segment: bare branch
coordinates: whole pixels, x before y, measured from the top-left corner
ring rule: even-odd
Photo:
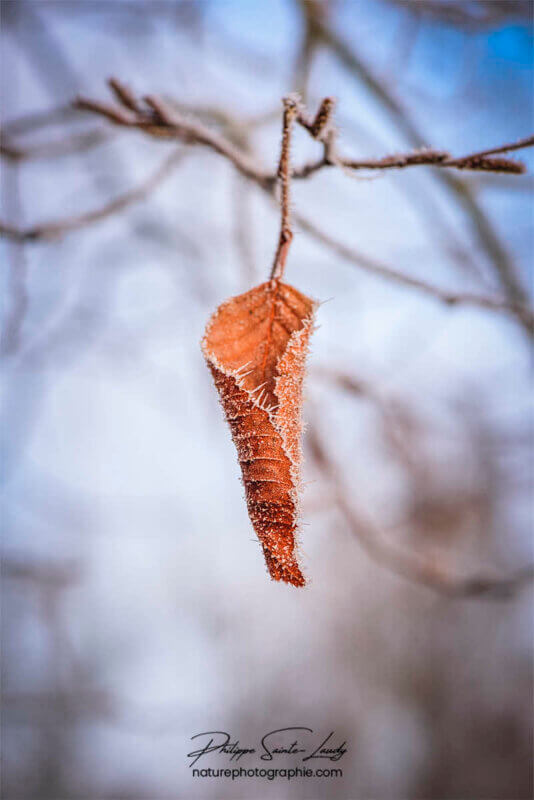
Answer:
[[[58,124],[76,116],[76,111],[71,104],[60,106],[42,111],[28,113],[9,120],[2,124],[2,133],[7,136],[23,135],[29,132]]]
[[[523,174],[527,171],[523,164],[512,159],[491,157],[502,153],[526,148],[534,145],[534,136],[526,137],[518,141],[460,157],[453,157],[446,151],[426,148],[403,154],[396,154],[376,159],[357,160],[344,157],[338,154],[335,147],[336,131],[333,122],[333,112],[335,105],[333,98],[326,97],[322,102],[314,119],[310,119],[302,107],[299,111],[298,121],[313,137],[324,144],[323,158],[302,167],[292,177],[304,178],[326,166],[339,166],[350,170],[373,169],[381,170],[426,165],[440,167],[449,167],[466,170],[518,174]]]
[[[388,86],[376,75],[362,59],[356,50],[345,41],[329,24],[326,18],[325,8],[314,0],[299,0],[307,25],[312,27],[321,43],[332,52],[351,74],[355,76],[381,104],[395,123],[400,131],[414,147],[419,148],[425,145],[424,139],[410,115]],[[529,296],[514,265],[484,211],[468,186],[454,176],[450,170],[441,170],[440,175],[441,179],[471,221],[479,241],[492,263],[509,300],[514,303],[529,304]],[[500,168],[503,164],[499,161],[493,165]]]
[[[469,1],[457,0],[453,3],[448,0],[416,0],[387,0],[390,2],[405,8],[412,14],[416,14],[428,19],[452,25],[472,31],[477,31],[492,26],[501,25],[505,22],[524,19],[530,22],[532,5],[529,0],[480,0],[474,3]]]
[[[138,118],[137,113],[119,106],[106,103],[81,97],[77,97],[74,103],[75,109],[90,111],[100,115],[106,118],[115,124],[127,126],[141,126],[141,122]],[[143,124],[146,125],[147,120],[143,119]]]
[[[74,103],[77,108],[95,113],[105,117],[116,125],[136,128],[156,138],[176,139],[185,143],[203,145],[222,155],[232,162],[238,171],[246,177],[271,188],[275,181],[275,177],[260,170],[249,157],[217,133],[195,120],[186,119],[160,98],[150,96],[144,99],[148,106],[148,110],[136,113],[129,109],[79,97]],[[115,79],[114,86],[118,85]]]
[[[462,157],[453,157],[448,152],[429,149],[406,154],[396,155],[374,160],[342,160],[342,165],[351,169],[374,169],[403,168],[411,166],[429,165],[439,167],[453,167],[460,169],[476,171],[499,172],[513,174],[524,174],[526,170],[525,166],[521,163],[511,159],[490,157],[491,151],[475,153]],[[527,137],[520,143],[513,143],[495,148],[496,152],[503,152],[534,146],[534,137]]]
[[[512,303],[505,299],[494,298],[471,293],[454,292],[441,288],[421,279],[405,274],[377,261],[362,253],[340,242],[320,229],[316,224],[299,214],[295,214],[294,218],[300,228],[308,233],[313,238],[333,251],[344,260],[380,277],[391,280],[398,284],[410,287],[436,299],[449,306],[466,305],[507,313],[517,317],[530,332],[534,332],[534,312],[526,305],[519,303]]]
[[[144,199],[164,180],[168,177],[185,156],[183,149],[172,152],[149,178],[140,185],[117,197],[100,208],[74,216],[54,221],[41,223],[25,229],[20,229],[8,224],[0,222],[0,234],[13,240],[21,242],[57,238],[71,231],[82,228],[90,224],[107,218]]]
[[[318,43],[316,36],[313,30],[309,25],[305,25],[301,43],[298,52],[294,70],[293,82],[295,91],[306,101],[308,93],[308,87],[310,79],[312,66]]]
[[[0,354],[5,355],[15,353],[20,343],[22,329],[29,304],[29,298],[27,285],[28,273],[27,255],[24,248],[18,243],[12,242],[7,249],[7,261],[9,266],[8,279],[8,294],[11,302],[6,306],[5,322],[0,339]],[[15,165],[13,169],[8,171],[2,184],[2,194],[5,204],[8,219],[20,220],[23,215],[20,187],[20,168]]]
[[[140,130],[145,134],[156,138],[175,139],[188,144],[196,144],[207,147],[229,160],[240,173],[271,195],[276,183],[276,176],[257,166],[252,158],[223,137],[200,123],[184,117],[166,102],[152,96],[145,99],[146,109],[136,102],[137,113],[131,107],[134,102],[129,91],[113,80],[114,92],[123,107],[80,98],[76,102],[77,107],[103,116],[115,124]],[[525,300],[518,299],[517,294],[510,291],[510,300],[445,290],[421,279],[404,274],[348,247],[322,231],[315,224],[301,216],[295,214],[295,219],[302,229],[315,239],[332,250],[345,260],[367,271],[420,291],[448,305],[469,305],[510,314],[516,317],[531,335],[534,329],[534,314]],[[108,216],[142,198],[164,177],[168,167],[164,164],[148,182],[148,188],[144,185],[97,210],[80,216],[32,227],[22,231],[0,222],[0,234],[18,240],[36,240],[62,234]],[[297,122],[314,132],[323,145],[327,154],[321,161],[292,172],[292,178],[303,178],[329,163],[328,149],[332,150],[334,138],[331,120],[332,100],[328,98],[322,104],[315,118],[309,121],[302,107],[298,109]],[[402,160],[405,166],[426,163],[439,164],[451,157],[441,151],[426,152],[386,158],[389,167],[399,166]],[[530,146],[534,143],[534,136],[520,141],[461,158],[456,162],[473,161],[507,150]],[[386,168],[386,164],[374,162],[351,162],[367,167]],[[482,215],[475,220],[482,233],[488,221]],[[459,192],[467,204],[467,190],[464,186]],[[339,163],[339,158],[335,156],[335,163]]]
[[[245,181],[240,174],[234,173],[233,192],[234,222],[233,229],[235,245],[239,261],[242,268],[242,275],[245,285],[253,285],[256,275],[254,251],[252,244],[253,221],[251,213],[250,196],[251,185]]]
[[[108,83],[115,96],[120,103],[126,107],[129,108],[135,112],[141,111],[141,107],[134,93],[126,86],[113,78],[110,78]]]
[[[534,564],[520,568],[510,575],[504,576],[481,573],[461,575],[443,570],[434,563],[414,552],[401,548],[386,538],[378,526],[365,513],[356,511],[353,504],[349,502],[337,467],[330,457],[316,427],[310,426],[307,433],[307,440],[314,459],[324,475],[328,478],[332,486],[335,505],[344,518],[351,532],[371,558],[394,573],[436,592],[451,597],[475,597],[483,595],[493,599],[501,599],[509,597],[534,579]]]
[[[465,160],[474,159],[499,154],[505,152],[509,152],[529,147],[534,145],[534,135],[527,137],[518,140],[514,143],[507,144],[489,149],[464,157]]]
[[[89,130],[30,146],[23,147],[8,140],[4,137],[0,140],[0,155],[11,161],[29,161],[76,154],[85,152],[109,140],[113,134],[109,129],[99,128]]]
[[[397,169],[423,165],[444,168],[456,168],[460,170],[479,171],[517,175],[525,174],[526,170],[525,165],[512,159],[490,157],[482,153],[475,153],[461,157],[454,157],[446,151],[430,149],[424,149],[402,154],[391,155],[376,159],[362,159],[356,160],[337,156],[331,150],[328,156],[313,162],[304,165],[294,172],[293,177],[297,179],[305,178],[327,166],[337,166],[352,170],[374,170]],[[528,137],[520,147],[525,148],[534,145],[534,137]],[[508,149],[519,149],[516,145],[511,144],[495,148],[504,153]]]
[[[278,172],[281,188],[281,223],[279,240],[271,275],[271,280],[278,281],[283,277],[287,255],[293,236],[290,218],[290,186],[291,176],[290,155],[291,137],[293,125],[298,113],[296,100],[288,96],[284,101],[282,141]]]
[[[324,144],[330,152],[321,159],[294,171],[293,178],[304,178],[326,166],[339,165],[349,169],[383,169],[425,165],[441,167],[451,167],[464,170],[503,172],[513,174],[525,173],[524,165],[511,159],[491,158],[495,155],[534,146],[534,136],[486,150],[459,157],[453,157],[447,151],[428,149],[374,159],[356,160],[343,157],[333,152],[334,131],[332,121],[334,102],[333,98],[324,98],[314,119],[310,119],[305,109],[299,104],[297,120],[316,139]],[[138,103],[136,113],[132,109],[133,99],[124,107],[109,104],[84,98],[78,98],[75,103],[77,108],[97,113],[117,125],[137,128],[155,137],[178,138],[185,142],[205,145],[226,156],[246,176],[273,185],[277,176],[268,174],[256,167],[243,154],[214,132],[200,123],[184,117],[162,99],[154,96],[150,96],[144,99],[149,107],[145,112]],[[132,94],[115,79],[111,79],[115,94],[120,98],[120,90]]]

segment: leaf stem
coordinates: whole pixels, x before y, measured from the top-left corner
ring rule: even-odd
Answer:
[[[290,215],[290,188],[291,176],[290,153],[291,139],[293,124],[298,114],[298,101],[293,97],[286,97],[283,101],[284,106],[281,150],[278,171],[278,177],[281,188],[281,224],[279,240],[270,278],[274,281],[280,281],[283,276],[288,252],[293,236]]]

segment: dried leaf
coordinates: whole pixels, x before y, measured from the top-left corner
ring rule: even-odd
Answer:
[[[297,563],[296,538],[301,452],[300,444],[302,392],[305,363],[316,303],[289,285],[274,280],[262,284],[221,304],[209,321],[202,344],[203,353],[211,370],[237,450],[243,478],[249,515],[262,547],[271,578],[299,586],[305,585],[305,579]]]

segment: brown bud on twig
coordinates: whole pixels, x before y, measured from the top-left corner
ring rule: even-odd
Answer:
[[[331,97],[327,97],[323,99],[315,118],[309,127],[309,131],[313,138],[318,139],[322,138],[328,126],[331,124],[333,111],[335,106],[335,100]]]
[[[112,77],[108,80],[108,84],[113,93],[118,101],[127,108],[135,112],[139,112],[142,110],[138,101],[135,95],[126,85],[121,83],[117,79]]]

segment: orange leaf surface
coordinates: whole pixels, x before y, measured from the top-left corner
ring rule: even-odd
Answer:
[[[237,451],[243,477],[249,516],[262,547],[271,578],[299,586],[305,585],[305,579],[297,562],[296,539],[301,452],[300,447],[302,388],[309,338],[311,334],[316,303],[287,284],[272,280],[221,304],[209,320],[202,343],[203,352],[212,373]]]

